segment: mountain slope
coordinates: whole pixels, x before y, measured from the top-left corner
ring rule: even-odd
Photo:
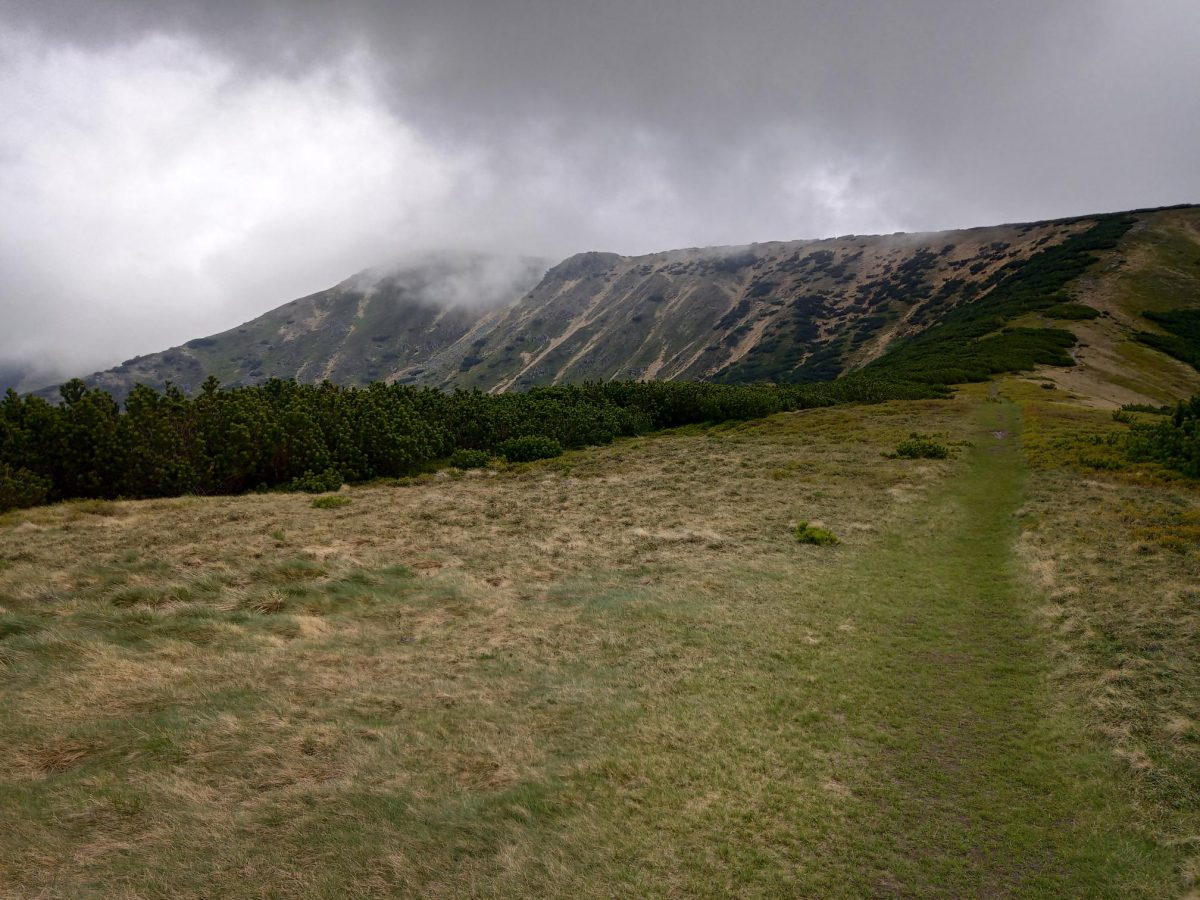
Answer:
[[[1147,342],[1148,336],[1170,337],[1168,328],[1148,317],[1180,310],[1200,311],[1200,207],[1187,207],[1141,215],[1115,249],[1103,255],[1101,263],[1071,285],[1071,296],[1098,310],[1102,315],[1069,323],[1079,342],[1073,354],[1077,366],[1050,370],[1041,373],[1061,387],[1110,405],[1167,401],[1200,392],[1200,374],[1195,367]],[[1043,314],[1027,318],[1019,323],[1039,324],[1048,320]]]
[[[550,263],[544,260],[459,253],[424,256],[396,269],[364,271],[329,289],[286,304],[228,331],[190,341],[169,350],[132,359],[115,368],[89,376],[85,381],[122,398],[137,382],[159,387],[169,381],[191,394],[212,374],[228,386],[257,383],[273,376],[314,383],[325,379],[344,384],[361,384],[376,380],[395,380],[398,372],[420,375],[437,355],[463,340],[469,342],[475,329],[487,324],[500,308],[517,300],[537,282]]]
[[[1086,227],[1083,221],[999,227],[920,235],[867,236],[675,251],[638,257],[591,253],[578,255],[553,268],[523,302],[507,311],[480,348],[481,362],[450,378],[452,383],[494,389],[506,389],[589,378],[718,378],[731,381],[798,381],[830,378],[875,358],[894,338],[919,331],[953,305],[980,295],[992,273]]]
[[[573,256],[546,270],[546,262],[463,255],[434,257],[397,271],[363,273],[327,291],[297,300],[230,331],[135,360],[85,380],[121,396],[138,381],[158,386],[169,380],[191,392],[211,373],[227,384],[258,383],[271,376],[357,385],[377,379],[435,386],[506,390],[589,379],[696,379],[793,382],[828,379],[868,364],[935,326],[968,314],[977,322],[999,309],[998,291],[1030,272],[1059,265],[1057,253],[1102,226],[1118,236],[1087,259],[1058,280],[1033,279],[1039,302],[1004,309],[1009,325],[1067,330],[1083,339],[1072,355],[1081,366],[1060,381],[1111,403],[1163,401],[1200,388],[1197,370],[1186,362],[1188,341],[1145,315],[1200,308],[1200,206],[933,233],[866,236],[678,250],[633,257],[591,251]],[[1056,314],[1046,300],[1053,295],[1055,305],[1081,300],[1094,309]]]

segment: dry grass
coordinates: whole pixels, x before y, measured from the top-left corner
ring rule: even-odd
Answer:
[[[740,630],[746,613],[777,593],[788,567],[804,563],[790,531],[801,518],[824,521],[853,545],[928,487],[944,469],[936,465],[883,461],[878,453],[921,423],[961,437],[962,409],[950,403],[823,411],[640,439],[508,471],[430,476],[408,485],[356,488],[350,507],[314,511],[306,495],[278,495],[55,506],[11,514],[0,520],[0,612],[4,626],[0,766],[4,803],[20,821],[3,839],[0,880],[25,892],[80,895],[127,883],[131,893],[189,895],[206,885],[225,893],[259,893],[254,884],[303,893],[469,892],[478,879],[569,863],[542,855],[532,821],[555,781],[613,777],[636,788],[637,774],[612,773],[614,734],[636,743],[660,739],[652,707],[707,662],[705,650],[675,633],[680,615],[690,628]],[[743,573],[760,573],[768,585],[728,591]],[[387,822],[422,825],[397,842]],[[339,865],[325,858],[340,842],[349,848]]]
[[[1037,590],[1048,599],[1042,611],[1046,629],[1053,635],[1057,664],[1055,674],[1065,696],[1086,706],[1092,726],[1126,767],[1133,782],[1140,815],[1165,841],[1189,848],[1184,876],[1189,884],[1200,882],[1200,849],[1194,828],[1200,817],[1200,486],[1178,478],[1165,478],[1151,467],[1092,469],[1078,464],[1079,448],[1107,445],[1077,438],[1081,435],[1103,436],[1121,429],[1105,416],[1059,404],[1037,403],[1032,393],[1010,383],[1009,392],[1026,399],[1028,420],[1036,422],[1031,451],[1039,464],[1032,473],[1028,500],[1021,513],[1023,532],[1020,546]]]
[[[888,810],[910,791],[916,811],[945,808],[944,786],[983,752],[966,733],[928,743],[925,711],[892,666],[908,658],[936,687],[947,665],[966,674],[975,655],[954,649],[886,656],[927,636],[885,598],[906,551],[895,536],[939,528],[928,502],[966,462],[886,460],[880,455],[916,429],[947,443],[977,441],[978,387],[957,400],[824,410],[630,440],[540,463],[351,490],[349,507],[316,510],[302,494],[49,507],[0,517],[0,798],[9,826],[0,830],[0,884],[13,896],[334,896],[859,894],[913,891],[943,895],[972,879],[974,847],[946,860],[914,846],[927,829],[931,848],[947,840],[936,816],[903,821],[904,840]],[[819,522],[843,539],[838,547],[798,546],[792,531],[800,521]],[[1187,742],[1196,718],[1179,704],[1161,710],[1163,733]],[[1055,578],[1075,578],[1059,559],[1082,551],[1060,542],[1048,550]],[[1003,861],[997,886],[1065,873],[1023,873]],[[1063,699],[1095,673],[1062,680]],[[917,732],[904,738],[895,725],[909,715]],[[1135,843],[1135,856],[1161,859]]]

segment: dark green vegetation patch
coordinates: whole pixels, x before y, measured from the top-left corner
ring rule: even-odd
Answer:
[[[452,453],[448,460],[448,464],[452,467],[465,470],[483,468],[487,467],[492,459],[491,454],[483,450],[463,449],[459,448]]]
[[[1136,461],[1154,461],[1192,478],[1200,478],[1200,394],[1178,405],[1168,420],[1155,424],[1135,424],[1131,429],[1127,446],[1129,457]]]
[[[1074,302],[1062,302],[1043,310],[1043,315],[1049,318],[1065,320],[1088,320],[1097,318],[1101,315],[1099,310],[1086,304]]]
[[[50,482],[45,478],[37,475],[25,468],[15,468],[7,464],[0,464],[0,511],[15,508],[34,506],[46,502],[50,492]]]
[[[530,462],[543,459],[549,459],[562,455],[564,449],[559,441],[550,438],[532,435],[509,439],[501,444],[498,449],[500,454],[509,462]]]
[[[1062,289],[1099,260],[1095,253],[1113,248],[1136,221],[1132,216],[1123,214],[1102,217],[1089,229],[1024,260],[1008,264],[989,279],[992,289],[981,301],[961,305],[948,312],[941,323],[894,348],[866,368],[871,371],[906,381],[941,384],[985,381],[995,374],[1030,370],[1039,365],[1073,366],[1069,351],[1075,343],[1075,336],[1067,330],[1005,327],[1014,319],[1026,313],[1049,310],[1062,302]]]
[[[1161,351],[1200,370],[1200,310],[1192,309],[1177,309],[1163,312],[1145,312],[1143,316],[1168,331],[1166,335],[1147,332],[1139,332],[1135,335],[1139,341]]]
[[[141,385],[129,393],[123,411],[108,393],[75,380],[63,386],[61,405],[9,391],[0,402],[0,510],[69,498],[130,498],[223,494],[280,488],[318,493],[337,489],[343,483],[409,475],[460,450],[472,451],[474,460],[501,453],[511,461],[526,461],[574,448],[610,443],[614,438],[691,424],[760,418],[779,412],[854,402],[943,396],[939,389],[856,375],[833,383],[786,387],[717,385],[697,382],[599,382],[495,395],[377,383],[362,389],[271,380],[260,386],[224,389],[211,377],[195,399],[170,386],[162,393]]]
[[[340,472],[331,468],[319,473],[310,471],[282,486],[281,490],[311,493],[324,493],[338,490],[344,484]]]
[[[927,437],[922,436],[914,432],[909,437],[898,444],[892,456],[896,458],[909,459],[947,459],[950,455],[950,450],[947,446]]]

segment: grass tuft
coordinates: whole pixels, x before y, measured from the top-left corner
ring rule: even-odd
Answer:
[[[805,522],[800,522],[793,531],[794,536],[799,543],[814,545],[834,545],[840,543],[839,539],[833,532],[821,527]]]
[[[348,497],[337,495],[328,495],[314,498],[311,502],[312,507],[320,509],[335,509],[344,507],[351,504],[352,500]]]

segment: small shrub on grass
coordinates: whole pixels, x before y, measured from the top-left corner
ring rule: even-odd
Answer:
[[[563,452],[563,448],[559,441],[551,438],[530,435],[507,440],[500,445],[499,452],[508,462],[527,462],[560,456]]]
[[[945,445],[926,437],[921,436],[915,432],[910,434],[910,437],[899,443],[891,457],[906,459],[944,459],[949,457],[950,449]]]
[[[1143,413],[1159,415],[1170,415],[1173,411],[1173,407],[1169,405],[1165,405],[1157,406],[1149,404],[1133,403],[1125,403],[1120,408],[1120,412],[1131,413]]]
[[[793,533],[798,543],[816,545],[833,545],[839,543],[837,536],[827,529],[804,522],[799,522]]]
[[[1080,465],[1090,469],[1109,471],[1117,471],[1125,468],[1124,462],[1119,459],[1109,457],[1099,456],[1085,452],[1080,452],[1077,457]]]
[[[489,453],[481,450],[463,449],[458,449],[448,458],[448,464],[452,467],[466,470],[486,467],[492,461]]]
[[[291,492],[322,493],[338,490],[342,486],[343,480],[341,473],[333,469],[328,469],[320,473],[309,471],[282,487],[282,490]]]
[[[314,498],[311,503],[314,508],[325,509],[334,509],[344,507],[352,503],[351,498],[339,495],[328,495]]]
[[[1063,320],[1085,320],[1097,318],[1101,315],[1098,310],[1085,304],[1073,302],[1063,302],[1050,307],[1042,312],[1046,317]]]

